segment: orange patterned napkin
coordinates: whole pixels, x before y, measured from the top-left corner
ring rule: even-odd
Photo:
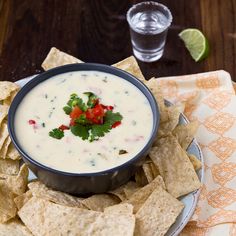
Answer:
[[[205,163],[205,177],[204,182],[196,209],[192,218],[181,234],[188,236],[236,236],[236,98],[230,75],[224,71],[213,72],[191,75],[174,77],[158,78],[158,82],[162,88],[165,98],[173,102],[185,102],[185,113],[190,120],[198,120],[200,125],[196,137],[202,149]]]

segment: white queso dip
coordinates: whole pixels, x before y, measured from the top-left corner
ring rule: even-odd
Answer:
[[[145,96],[138,88],[131,83],[116,76],[106,73],[95,71],[77,71],[64,73],[53,77],[39,84],[30,91],[23,99],[17,109],[15,117],[15,132],[19,143],[22,148],[31,158],[44,165],[57,170],[73,173],[92,173],[102,171],[116,167],[128,161],[141,151],[150,138],[153,126],[153,116],[150,104]]]

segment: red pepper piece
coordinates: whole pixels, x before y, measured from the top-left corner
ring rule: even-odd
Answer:
[[[28,123],[31,125],[35,125],[36,123],[36,121],[31,119],[30,121],[29,119]]]
[[[112,126],[112,128],[115,128],[121,124],[121,121],[119,121],[115,122]]]
[[[102,109],[110,110],[110,111],[114,109],[114,107],[112,106],[107,106],[102,104],[100,105],[104,108]]]
[[[77,123],[75,123],[75,119],[71,119],[70,122],[71,123],[68,125],[73,126]]]
[[[103,117],[105,113],[103,108],[102,105],[98,104],[92,109],[92,111],[95,117]]]
[[[65,125],[62,125],[58,128],[63,131],[65,130],[68,130],[69,128],[69,127]]]

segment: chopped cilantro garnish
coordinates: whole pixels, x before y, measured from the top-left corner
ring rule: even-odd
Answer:
[[[120,151],[119,149],[119,155],[125,154],[128,153],[126,150],[121,149]]]
[[[78,106],[82,111],[86,111],[87,110],[87,106],[86,105],[80,97],[79,98],[77,94],[72,94],[70,97],[70,99],[67,103],[67,104],[71,109],[76,106]]]
[[[64,112],[68,115],[70,115],[71,120],[70,121],[70,125],[68,126],[63,125],[58,128],[56,128],[49,132],[50,136],[57,139],[61,139],[64,135],[64,130],[60,127],[64,126],[72,132],[76,136],[78,136],[84,140],[88,140],[91,142],[98,139],[102,137],[112,129],[120,125],[122,118],[121,114],[117,112],[114,114],[112,106],[107,106],[99,104],[99,99],[96,95],[91,92],[85,92],[84,94],[88,96],[87,104],[80,98],[79,98],[77,94],[71,94],[70,99],[65,107],[63,107]],[[112,109],[108,108],[112,107]]]
[[[87,110],[87,106],[86,105],[81,98],[78,97],[74,99],[72,103],[73,108],[74,106],[78,106],[82,111],[86,111]]]
[[[90,160],[90,162],[91,166],[95,166],[96,164],[95,165],[95,160],[93,159],[94,160]]]
[[[54,137],[52,138],[60,139],[64,137],[64,132],[61,130],[57,128],[53,129],[53,130],[49,132],[49,136]]]
[[[87,119],[85,114],[81,114],[80,117],[75,120],[76,123],[79,124],[83,125],[88,124],[90,124],[89,120]]]

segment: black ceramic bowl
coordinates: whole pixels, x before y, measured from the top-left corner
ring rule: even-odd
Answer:
[[[37,76],[25,85],[16,96],[11,105],[9,111],[8,122],[9,134],[16,148],[20,153],[24,161],[38,178],[40,180],[48,186],[56,190],[78,195],[81,194],[100,193],[108,191],[116,188],[128,181],[135,172],[137,167],[141,165],[144,158],[150,149],[156,135],[159,123],[159,111],[155,100],[152,94],[146,86],[132,75],[119,69],[110,66],[99,64],[84,63],[80,64],[67,65],[53,69],[52,69]],[[67,72],[76,71],[91,71],[89,70],[103,72],[112,74],[130,82],[138,88],[146,97],[150,103],[153,114],[154,122],[151,135],[149,141],[137,155],[125,163],[117,167],[100,172],[94,173],[70,173],[57,170],[47,167],[33,159],[32,157],[27,154],[27,150],[22,149],[16,137],[14,125],[14,119],[17,108],[26,94],[33,88],[43,81],[49,79],[53,76]]]

